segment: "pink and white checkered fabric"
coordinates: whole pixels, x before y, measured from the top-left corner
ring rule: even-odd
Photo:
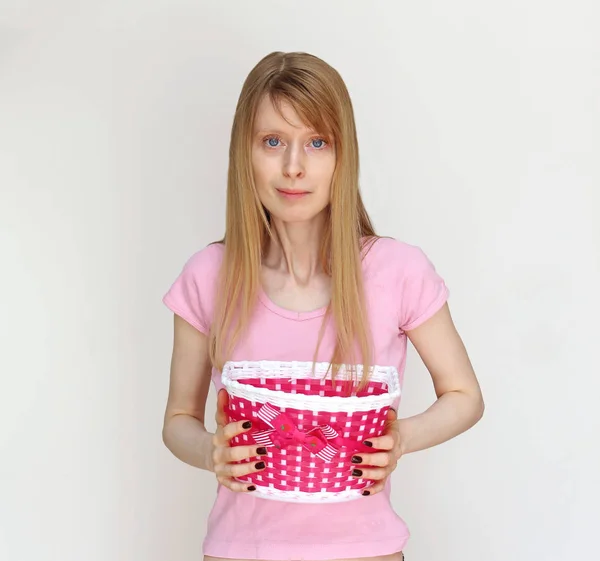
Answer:
[[[284,363],[264,361],[263,362],[227,363],[223,371],[223,382],[229,393],[229,415],[231,421],[252,420],[252,430],[233,439],[231,446],[250,445],[267,446],[268,457],[251,457],[248,462],[266,461],[266,469],[238,479],[256,486],[256,495],[271,499],[299,502],[334,502],[359,498],[372,481],[350,475],[356,465],[351,463],[351,457],[358,451],[374,451],[364,445],[364,441],[380,435],[384,431],[387,411],[400,392],[396,369],[377,367],[366,389],[351,397],[347,393],[348,386],[340,375],[333,383],[329,375],[324,376],[328,365],[318,363],[315,378],[312,373],[312,363]]]

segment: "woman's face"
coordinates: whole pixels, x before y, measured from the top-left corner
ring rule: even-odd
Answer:
[[[265,96],[258,107],[253,134],[252,149],[252,159],[253,173],[260,200],[272,217],[285,222],[297,222],[308,221],[319,215],[329,204],[332,179],[336,161],[334,146],[329,144],[315,131],[305,126],[292,106],[284,102],[281,105],[281,115],[273,105],[269,97]]]

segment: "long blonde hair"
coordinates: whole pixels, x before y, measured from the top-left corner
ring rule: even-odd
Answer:
[[[268,213],[260,202],[252,173],[251,157],[253,129],[257,108],[264,96],[268,95],[277,108],[284,101],[292,106],[304,122],[334,141],[336,153],[336,163],[331,186],[331,198],[321,248],[322,267],[332,280],[332,294],[315,351],[316,358],[326,323],[333,317],[336,330],[336,343],[331,362],[334,377],[343,363],[351,372],[359,359],[366,374],[370,371],[372,346],[364,296],[361,260],[364,244],[377,238],[359,192],[359,156],[353,108],[346,86],[336,70],[316,56],[299,52],[288,53],[274,52],[263,58],[252,70],[244,82],[236,109],[231,133],[227,193],[225,248],[216,310],[210,337],[210,356],[213,364],[220,371],[249,322],[259,290],[261,262],[272,235]],[[364,375],[362,387],[368,379]]]

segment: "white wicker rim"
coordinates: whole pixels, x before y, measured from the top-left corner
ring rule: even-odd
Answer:
[[[268,487],[260,486],[256,486],[256,491],[251,494],[264,499],[287,502],[304,503],[328,503],[345,502],[358,499],[363,497],[362,490],[347,490],[331,492],[320,492],[284,491]]]
[[[297,394],[257,387],[237,381],[247,379],[272,379],[276,378],[301,379],[308,379],[312,377],[313,362],[248,361],[238,362],[229,361],[225,364],[221,376],[224,385],[230,395],[259,403],[271,402],[280,407],[320,412],[363,412],[380,409],[390,405],[400,397],[401,392],[398,372],[395,367],[372,366],[370,380],[387,384],[388,391],[380,395],[356,396],[327,396]],[[326,375],[330,363],[322,362],[315,365],[316,378],[324,383],[329,379]],[[335,380],[349,380],[352,374],[341,367]],[[357,378],[362,380],[362,368],[359,364],[357,368]]]

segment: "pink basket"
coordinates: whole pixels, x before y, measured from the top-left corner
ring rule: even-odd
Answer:
[[[350,474],[357,466],[351,463],[351,457],[358,452],[374,452],[373,448],[363,445],[364,441],[381,435],[384,430],[387,411],[400,394],[399,377],[394,367],[373,367],[368,386],[358,394],[348,395],[347,391],[350,374],[341,368],[333,384],[327,363],[317,363],[313,374],[313,362],[227,362],[222,373],[222,381],[230,396],[229,415],[231,421],[252,420],[252,430],[233,439],[232,446],[249,445],[265,446],[269,456],[249,458],[248,462],[266,461],[266,469],[238,479],[256,487],[255,496],[282,501],[316,503],[346,501],[361,497],[363,490],[371,485],[372,481],[355,477]],[[362,377],[362,369],[358,369],[358,378]]]

